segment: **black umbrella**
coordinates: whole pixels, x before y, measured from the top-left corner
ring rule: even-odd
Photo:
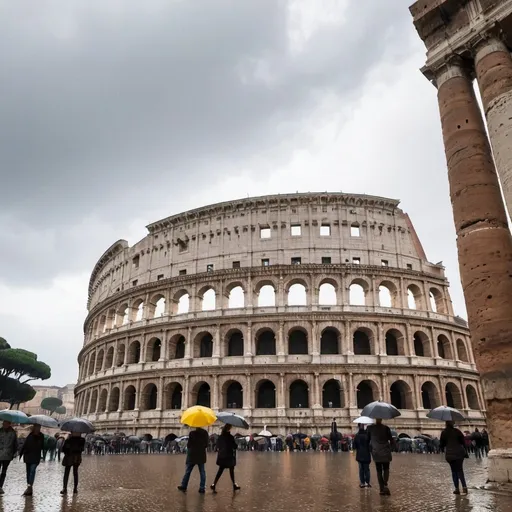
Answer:
[[[427,413],[427,417],[431,419],[442,421],[464,421],[465,419],[464,415],[459,411],[457,409],[445,406],[441,406],[431,410]]]
[[[397,408],[390,404],[382,401],[375,401],[365,406],[361,412],[361,416],[365,416],[376,419],[391,419],[397,417],[401,415]]]
[[[165,442],[166,444],[173,441],[178,438],[177,437],[176,434],[172,433],[170,434],[168,434],[165,438]]]
[[[406,438],[410,439],[410,436],[408,434],[404,433],[400,433],[398,436],[399,439],[403,439]]]
[[[294,438],[303,439],[307,437],[307,434],[301,433],[300,432],[298,433],[293,434],[293,436]]]
[[[148,433],[143,436],[143,441],[149,442],[150,441],[154,438],[153,437],[151,434]]]

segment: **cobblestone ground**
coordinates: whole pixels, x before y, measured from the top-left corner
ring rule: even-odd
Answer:
[[[394,457],[390,482],[391,496],[380,497],[376,488],[360,490],[358,486],[357,465],[354,455],[346,453],[242,453],[238,456],[237,479],[243,490],[234,494],[231,490],[228,473],[219,482],[217,495],[212,495],[209,489],[205,496],[198,493],[198,473],[195,469],[186,496],[176,490],[183,472],[185,460],[184,455],[148,455],[86,456],[80,470],[79,495],[59,496],[63,467],[57,462],[41,463],[38,470],[32,499],[21,496],[25,486],[25,469],[23,463],[13,462],[10,467],[5,487],[6,494],[0,498],[0,510],[7,512],[205,512],[274,512],[289,511],[296,512],[345,511],[368,512],[481,512],[485,511],[506,512],[512,511],[512,497],[478,489],[485,483],[487,460],[479,461],[471,459],[465,463],[470,492],[468,496],[453,496],[449,467],[440,456],[398,454]],[[210,454],[207,466],[208,485],[212,480],[216,469],[214,456]],[[375,484],[376,476],[372,466],[372,478]]]

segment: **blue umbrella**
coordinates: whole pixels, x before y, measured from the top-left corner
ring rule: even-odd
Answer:
[[[86,434],[94,432],[95,429],[92,423],[85,419],[81,418],[72,418],[65,421],[61,424],[61,430],[66,432],[79,433],[84,433]]]
[[[15,410],[11,410],[8,409],[0,411],[0,420],[7,421],[12,423],[27,424],[29,419],[27,415],[21,411]]]

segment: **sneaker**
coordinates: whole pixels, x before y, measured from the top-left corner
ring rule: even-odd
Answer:
[[[453,494],[458,495],[460,495],[460,493],[459,489],[455,489],[453,492]]]
[[[371,488],[372,487],[369,482],[368,484],[367,482],[366,487]]]
[[[366,487],[366,485],[364,484],[360,484],[360,486],[359,486],[361,489]]]
[[[187,488],[180,485],[180,486],[177,487],[178,490],[182,492],[186,492],[187,490]]]
[[[233,485],[233,490],[236,491],[240,490],[242,488],[236,484]]]

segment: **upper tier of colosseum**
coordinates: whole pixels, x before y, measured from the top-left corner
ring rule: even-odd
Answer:
[[[165,218],[147,226],[149,234],[131,247],[126,240],[119,240],[108,249],[97,262],[90,278],[88,307],[89,311],[106,299],[133,287],[179,276],[240,267],[252,267],[264,265],[314,264],[387,266],[420,272],[444,278],[443,266],[429,263],[409,217],[398,206],[400,201],[381,197],[340,193],[297,193],[249,198],[215,204],[192,210]]]

